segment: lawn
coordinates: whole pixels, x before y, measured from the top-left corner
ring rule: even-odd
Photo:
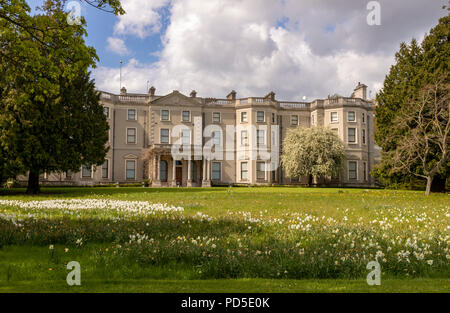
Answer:
[[[41,196],[25,196],[22,189],[0,190],[0,292],[364,292],[450,292],[449,246],[450,194],[436,194],[426,198],[422,192],[383,190],[275,187],[269,188],[173,188],[169,189],[133,188],[44,188]],[[66,263],[77,260],[81,266],[82,286],[69,287],[66,283]],[[367,262],[377,260],[381,267],[381,286],[367,286]]]

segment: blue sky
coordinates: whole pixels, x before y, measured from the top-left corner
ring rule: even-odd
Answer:
[[[394,55],[402,41],[410,41],[413,37],[421,40],[426,32],[438,22],[438,18],[446,13],[440,8],[447,2],[443,0],[379,0],[381,25],[369,25],[367,21],[369,0],[272,0],[122,0],[127,15],[119,17],[100,11],[80,1],[82,15],[87,19],[87,43],[95,47],[100,58],[98,66],[93,72],[98,89],[117,93],[119,89],[119,61],[123,60],[123,84],[131,92],[146,92],[147,82],[155,86],[158,94],[165,94],[175,90],[188,94],[195,88],[200,96],[221,98],[234,88],[238,93],[238,97],[263,96],[273,90],[279,99],[296,101],[306,97],[310,100],[336,93],[349,96],[359,81],[367,84],[373,95],[382,87],[383,80],[394,60]],[[27,1],[32,8],[43,1]]]

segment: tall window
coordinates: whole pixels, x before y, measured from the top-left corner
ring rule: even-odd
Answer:
[[[163,182],[167,182],[168,174],[168,166],[167,161],[162,160],[161,162],[160,160],[160,181]]]
[[[331,112],[331,123],[337,123],[338,121],[338,112]]]
[[[264,145],[265,143],[265,131],[263,130],[257,130],[257,145]]]
[[[248,120],[247,112],[241,112],[241,122],[246,123]]]
[[[128,109],[128,120],[136,120],[136,109]]]
[[[258,162],[256,163],[257,179],[260,180],[265,180],[265,166],[266,166],[265,162]]]
[[[299,121],[298,119],[298,115],[291,115],[291,125],[298,125],[298,121]]]
[[[365,123],[365,113],[362,113],[362,123]]]
[[[257,111],[257,122],[264,122],[265,118],[265,112],[263,111]]]
[[[272,113],[272,124],[275,124],[275,113]]]
[[[102,177],[103,179],[107,179],[109,176],[109,160],[106,159],[102,166]]]
[[[185,122],[189,122],[190,120],[190,111],[183,111],[182,114],[182,121]]]
[[[212,116],[213,118],[213,123],[220,123],[221,121],[221,113],[219,112],[213,112]]]
[[[128,180],[132,180],[136,179],[136,168],[135,170],[136,161],[134,160],[127,160],[126,163],[126,179]]]
[[[362,143],[365,144],[366,144],[366,132],[364,128],[362,131]]]
[[[169,110],[161,110],[161,121],[169,121],[170,119],[170,115]]]
[[[242,162],[241,165],[241,180],[248,180],[248,162]]]
[[[211,176],[212,180],[221,180],[221,163],[219,162],[212,162],[212,172]]]
[[[352,180],[356,180],[357,178],[357,162],[355,161],[349,161],[348,166],[348,171],[349,179]]]
[[[109,107],[104,107],[103,110],[104,110],[104,114],[106,117],[107,118],[111,117],[110,116],[110,111]]]
[[[348,111],[348,122],[352,122],[356,121],[356,116],[354,111],[350,111],[349,113]]]
[[[355,143],[356,141],[356,129],[354,128],[348,128],[348,142],[351,143]]]
[[[365,162],[363,162],[363,177],[364,181],[367,181],[367,163]]]
[[[163,144],[168,144],[169,142],[169,129],[161,129],[160,132],[160,143]]]
[[[185,145],[189,145],[191,140],[191,134],[190,130],[182,130],[182,144]]]
[[[191,163],[191,177],[193,182],[196,182],[197,180],[197,165],[195,161],[190,161]]]
[[[241,130],[241,145],[244,146],[248,146],[248,134],[247,130],[243,130],[242,132]]]
[[[136,128],[127,128],[127,143],[130,144],[136,144]]]
[[[221,135],[219,131],[214,131],[216,132],[212,132],[212,141],[213,145],[217,145],[220,146],[221,142]]]
[[[90,165],[83,165],[82,168],[82,177],[85,178],[91,178],[92,176],[92,166]]]

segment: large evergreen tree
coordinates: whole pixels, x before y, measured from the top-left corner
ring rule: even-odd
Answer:
[[[39,175],[44,172],[79,170],[82,164],[102,164],[107,150],[105,146],[108,136],[108,126],[93,83],[89,78],[88,68],[95,66],[97,56],[94,48],[86,46],[83,38],[86,34],[84,18],[79,25],[68,25],[67,20],[67,13],[63,11],[64,1],[45,1],[41,14],[30,16],[28,7],[23,0],[1,1],[2,6],[0,10],[0,68],[2,75],[0,82],[0,150],[3,158],[7,160],[4,164],[13,164],[5,173],[15,168],[14,174],[29,172],[28,193],[39,193]],[[98,2],[118,4],[116,0]]]
[[[449,79],[450,51],[449,31],[450,27],[450,15],[439,19],[439,24],[426,35],[420,46],[415,39],[409,45],[402,43],[399,50],[396,54],[396,62],[391,68],[384,82],[383,89],[378,93],[377,98],[378,105],[376,109],[376,130],[375,138],[377,143],[383,150],[381,163],[377,167],[374,174],[386,182],[398,182],[405,179],[405,173],[393,170],[394,166],[391,156],[409,130],[410,125],[397,123],[398,114],[411,104],[419,95],[420,91],[426,86],[431,84],[437,79],[441,77]],[[435,183],[445,189],[445,180],[448,175],[448,165],[444,167],[435,177]],[[421,169],[412,169],[411,172],[415,172]],[[422,166],[418,163],[412,166]]]

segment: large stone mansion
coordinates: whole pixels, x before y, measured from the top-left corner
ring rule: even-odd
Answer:
[[[359,83],[350,97],[335,96],[308,102],[290,102],[277,100],[273,91],[264,97],[237,98],[234,90],[225,99],[199,98],[193,90],[189,97],[176,91],[164,96],[156,95],[154,87],[150,88],[148,94],[129,94],[124,87],[119,95],[101,92],[101,102],[110,125],[109,142],[110,149],[102,166],[83,166],[78,173],[55,173],[42,175],[41,184],[93,185],[100,184],[149,182],[151,186],[202,186],[244,184],[303,184],[308,182],[308,178],[295,178],[287,177],[280,166],[268,166],[270,161],[249,157],[256,147],[262,146],[270,153],[274,144],[280,143],[276,151],[277,159],[282,151],[282,142],[289,128],[323,126],[333,129],[345,143],[346,153],[345,165],[339,177],[327,179],[327,183],[343,186],[374,186],[374,178],[369,174],[377,157],[374,141],[374,102],[367,99],[367,86]],[[179,158],[173,156],[173,145],[177,141],[200,151],[209,142],[216,144],[230,142],[223,151],[229,158],[207,158],[201,155]],[[172,129],[183,124],[183,129],[175,139]],[[204,134],[205,129],[213,125],[217,131]],[[226,128],[231,125],[239,130],[233,133],[227,132]],[[256,133],[247,130],[246,126],[252,126]]]

